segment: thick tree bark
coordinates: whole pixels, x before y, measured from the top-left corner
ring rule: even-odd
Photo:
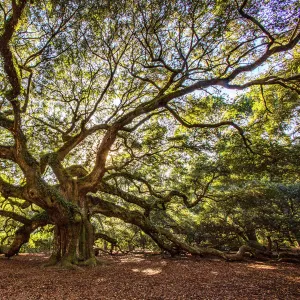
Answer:
[[[80,224],[67,224],[69,225],[60,226],[56,225],[54,231],[53,251],[50,260],[50,264],[60,264],[67,267],[78,263],[78,259],[76,251],[79,239],[80,229]]]
[[[93,227],[89,220],[86,219],[81,222],[65,224],[61,226],[56,224],[55,228],[53,246],[53,250],[48,265],[59,265],[63,267],[71,268],[76,265],[82,265],[95,266],[97,263],[94,252],[93,248],[94,240],[94,232]]]
[[[54,230],[54,236],[52,254],[47,265],[56,265],[68,268],[73,268],[77,265],[86,265],[95,266],[97,263],[94,253],[93,247],[94,241],[94,230],[90,220],[90,216],[86,201],[86,197],[79,193],[76,180],[72,179],[73,174],[68,173],[66,182],[60,188],[58,192],[61,196],[55,204],[53,212],[49,215],[55,227]],[[60,167],[58,167],[57,172],[60,172]]]
[[[54,225],[55,223],[53,246],[53,251],[49,261],[48,265],[59,265],[63,267],[71,268],[77,265],[84,265],[95,266],[97,263],[93,248],[94,242],[94,229],[90,221],[89,211],[86,205],[86,198],[83,196],[79,196],[76,192],[77,190],[75,185],[70,185],[70,189],[66,190],[64,194],[66,199],[72,199],[72,201],[66,202],[65,205],[67,211],[68,218],[60,218],[60,215],[51,216],[55,219]]]
[[[241,246],[236,254],[229,257],[230,260],[238,261],[243,260],[246,253],[247,252],[254,256],[255,257],[272,257],[272,251],[268,249],[272,247],[272,243],[270,237],[268,237],[268,247],[265,247],[260,244],[256,238],[256,241],[251,240],[247,242],[247,244]]]

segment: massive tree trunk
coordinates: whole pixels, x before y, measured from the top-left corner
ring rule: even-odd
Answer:
[[[60,265],[64,267],[71,267],[75,265],[84,265],[95,266],[97,263],[94,252],[93,248],[94,238],[94,231],[92,225],[88,219],[84,218],[81,222],[71,222],[67,224],[59,225],[55,225],[54,233],[53,248],[52,254],[49,261],[49,265]]]
[[[97,263],[93,248],[94,240],[94,229],[90,221],[90,217],[89,210],[87,206],[85,195],[79,195],[76,185],[74,183],[69,186],[65,186],[66,190],[62,191],[65,199],[62,206],[63,208],[61,214],[57,213],[52,214],[53,223],[55,224],[52,254],[49,261],[48,265],[59,265],[65,267],[73,267],[76,265],[86,265],[95,266]]]

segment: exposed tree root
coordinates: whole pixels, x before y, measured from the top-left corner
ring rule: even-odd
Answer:
[[[42,267],[47,268],[61,269],[70,270],[81,270],[83,269],[79,266],[75,264],[73,264],[69,262],[59,262],[55,264],[51,263],[47,263],[42,266]]]
[[[59,268],[69,270],[82,270],[82,268],[79,268],[81,267],[75,264],[73,264],[67,261],[64,262],[60,262],[57,266]]]
[[[101,266],[110,265],[112,262],[108,260],[100,258],[96,258],[97,264]]]
[[[95,267],[100,265],[101,266],[110,264],[110,262],[106,260],[94,257],[91,258],[84,261],[73,261],[73,262],[66,258],[64,259],[58,260],[56,256],[52,255],[49,259],[43,266],[44,267],[49,267],[65,269],[80,270],[82,270],[82,267]]]
[[[58,261],[56,257],[53,255],[51,255],[47,262],[43,264],[43,267],[51,267],[57,265]]]
[[[249,253],[253,254],[253,248],[249,247],[251,246],[246,245],[242,245],[239,249],[237,253],[232,255],[227,255],[227,258],[231,261],[240,261],[244,260],[245,254],[247,252],[251,252]]]
[[[50,260],[44,264],[43,263],[43,267],[48,268],[66,269],[67,270],[82,270],[82,268],[77,264],[69,262],[71,261],[65,260],[58,261],[54,259],[49,258],[51,259]]]
[[[81,266],[94,267],[100,264],[96,258],[95,257],[91,257],[93,258],[90,258],[84,261],[79,262],[78,265]]]
[[[251,245],[242,245],[239,249],[237,253],[232,255],[228,255],[229,260],[232,261],[241,261],[245,259],[246,255],[246,253],[250,253],[251,256],[257,259],[264,260],[268,260],[273,259],[273,261],[282,262],[291,262],[300,263],[300,255],[295,253],[280,253],[278,256],[273,253],[268,249],[260,245],[256,246],[256,245],[252,243]]]

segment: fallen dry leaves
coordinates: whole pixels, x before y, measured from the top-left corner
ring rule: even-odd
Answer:
[[[230,299],[300,299],[300,269],[299,265],[288,263],[270,263],[253,261],[249,262],[236,262],[232,263],[214,259],[202,259],[190,258],[168,259],[157,256],[146,256],[141,255],[106,257],[107,264],[93,268],[84,268],[80,270],[64,270],[52,268],[42,268],[41,266],[46,259],[45,255],[26,255],[22,254],[9,260],[0,256],[0,299],[4,300],[57,299],[71,300],[80,299],[126,299],[130,300],[139,299]]]

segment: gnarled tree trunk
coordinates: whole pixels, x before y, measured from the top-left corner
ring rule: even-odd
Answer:
[[[57,264],[66,267],[70,267],[73,265],[89,265],[94,266],[97,262],[94,253],[93,247],[94,237],[93,229],[92,224],[88,221],[83,221],[76,223],[72,223],[61,226],[57,225],[55,227],[54,234],[53,249],[52,254],[50,258],[49,265]]]
[[[75,265],[82,265],[95,266],[97,263],[93,248],[94,240],[94,230],[92,225],[89,219],[85,218],[79,222],[71,222],[67,224],[59,225],[55,225],[54,233],[53,248],[52,254],[49,261],[48,265],[59,265],[63,267],[72,267]]]
[[[93,248],[94,240],[94,229],[90,221],[90,216],[85,196],[79,195],[75,184],[69,186],[62,192],[66,200],[63,205],[64,209],[63,213],[54,213],[52,216],[53,222],[55,226],[54,231],[53,249],[48,265],[58,265],[64,267],[71,268],[77,265],[82,265],[95,266],[97,263]]]

